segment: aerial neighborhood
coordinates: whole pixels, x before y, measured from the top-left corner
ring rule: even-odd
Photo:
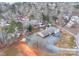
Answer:
[[[11,4],[7,2],[0,2],[0,55],[5,56],[66,56],[79,55],[79,3],[73,2],[42,2],[16,2]]]

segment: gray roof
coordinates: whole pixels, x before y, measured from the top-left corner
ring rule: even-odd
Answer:
[[[43,36],[44,37],[53,33],[55,33],[59,32],[59,29],[54,27],[48,27],[48,28],[40,32]],[[39,33],[38,35],[40,35]]]

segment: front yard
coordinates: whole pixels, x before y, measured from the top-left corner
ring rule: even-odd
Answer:
[[[58,41],[56,45],[57,47],[68,48],[74,48],[76,45],[75,38],[73,36],[66,32],[62,32],[62,39],[61,37],[60,41]]]

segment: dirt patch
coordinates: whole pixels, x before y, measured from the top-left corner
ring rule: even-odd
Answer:
[[[74,48],[76,45],[75,38],[71,35],[65,32],[62,33],[62,38],[58,41],[56,45],[57,47],[68,48]]]

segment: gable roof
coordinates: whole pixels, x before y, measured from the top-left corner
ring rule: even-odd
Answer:
[[[54,27],[48,27],[48,28],[42,31],[37,33],[39,35],[42,37],[44,37],[50,35],[50,34],[59,32],[59,29],[58,29]]]

